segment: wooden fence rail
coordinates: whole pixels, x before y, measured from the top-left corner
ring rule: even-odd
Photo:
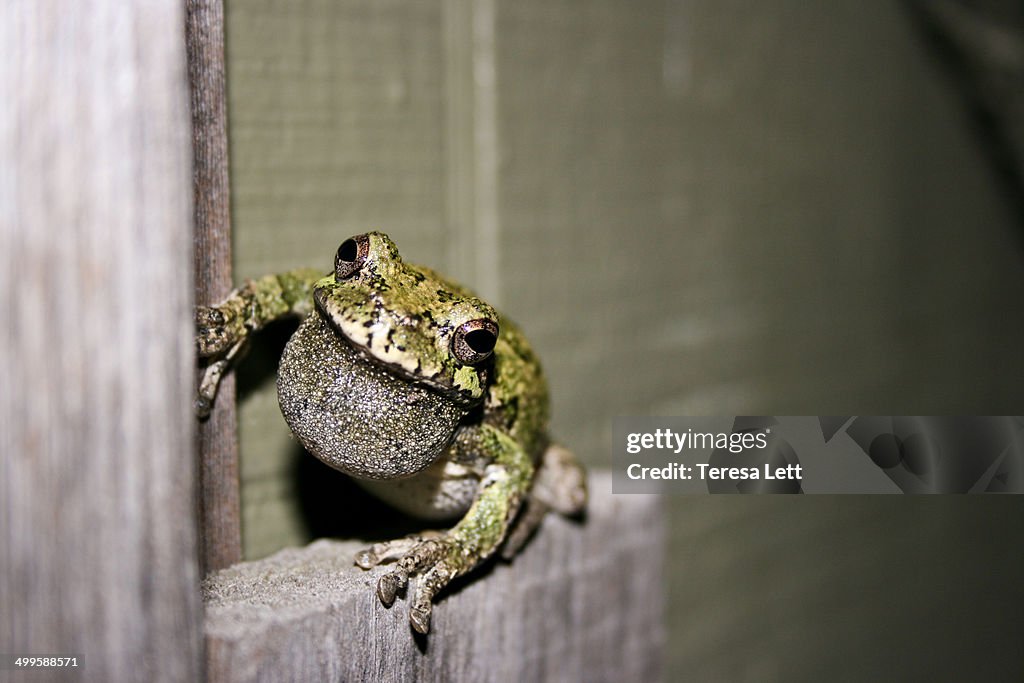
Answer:
[[[381,606],[373,591],[379,569],[367,573],[351,565],[359,543],[320,540],[305,548],[285,550],[263,560],[243,563],[209,576],[204,585],[209,676],[218,683],[242,681],[413,680],[478,681],[658,681],[664,635],[663,602],[664,523],[659,498],[651,495],[611,495],[611,473],[601,471],[591,478],[592,498],[585,525],[550,516],[524,551],[510,565],[500,563],[443,599],[434,609],[430,635],[416,638],[408,625],[408,603],[400,598],[389,610]]]

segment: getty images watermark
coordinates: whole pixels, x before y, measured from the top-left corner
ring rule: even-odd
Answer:
[[[667,428],[658,428],[651,432],[632,432],[627,435],[626,452],[635,455],[645,451],[659,450],[678,456],[683,451],[738,454],[750,451],[766,453],[771,432],[770,426],[762,431],[748,432],[700,432],[690,428],[683,432],[676,432]],[[800,463],[775,467],[769,462],[754,464],[714,466],[711,462],[697,460],[691,465],[675,461],[650,467],[634,461],[626,466],[626,476],[632,480],[649,480],[654,481],[698,479],[702,481],[732,480],[737,481],[763,479],[767,481],[780,480],[800,481],[802,475]]]
[[[618,417],[613,424],[613,492],[622,493],[1024,493],[1024,418],[1000,416],[934,417],[827,416],[805,417],[764,416],[756,417]]]

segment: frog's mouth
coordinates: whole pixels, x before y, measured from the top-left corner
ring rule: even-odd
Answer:
[[[368,362],[407,382],[435,392],[462,408],[468,410],[480,404],[484,397],[484,388],[488,386],[492,363],[488,362],[478,366],[463,366],[439,369],[433,372],[427,370],[417,361],[414,366],[397,360],[390,360],[387,356],[392,350],[387,344],[379,351],[371,344],[372,337],[364,324],[346,320],[342,312],[333,309],[323,289],[314,291],[316,311],[339,340]],[[361,332],[367,339],[354,339],[348,328]],[[391,355],[397,356],[397,351]]]

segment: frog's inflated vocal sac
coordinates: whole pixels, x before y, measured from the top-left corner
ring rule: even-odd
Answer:
[[[322,461],[350,475],[373,494],[408,513],[431,520],[460,520],[449,530],[377,544],[357,554],[355,563],[364,569],[395,560],[395,568],[378,579],[377,596],[389,606],[414,574],[418,577],[410,608],[410,623],[420,633],[428,632],[433,597],[455,577],[465,574],[499,550],[507,558],[515,554],[549,509],[568,515],[580,512],[586,503],[585,474],[571,453],[547,440],[548,394],[539,363],[519,329],[472,293],[431,270],[403,262],[393,241],[377,232],[348,238],[338,249],[332,274],[302,269],[245,283],[218,306],[197,308],[197,343],[200,355],[212,358],[200,383],[199,413],[208,413],[221,375],[251,333],[283,315],[306,316],[281,357],[277,386],[282,414],[301,443]]]

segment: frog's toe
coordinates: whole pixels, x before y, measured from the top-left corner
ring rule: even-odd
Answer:
[[[211,414],[213,406],[213,399],[209,397],[198,394],[194,400],[194,410],[197,416],[202,419],[206,418]]]
[[[200,418],[205,418],[210,415],[217,393],[222,378],[229,365],[228,359],[223,358],[209,364],[203,371],[199,381],[198,392],[194,402],[194,406],[197,414]]]
[[[409,617],[412,628],[421,634],[429,633],[432,605],[429,603],[422,607],[414,607],[410,609]]]
[[[455,571],[443,560],[435,564],[419,578],[409,614],[411,626],[418,632],[424,634],[429,631],[433,600],[439,591],[449,584],[456,575]]]
[[[373,547],[361,550],[354,556],[354,564],[359,567],[365,570],[371,569],[380,563],[380,559],[374,551]]]
[[[428,541],[441,535],[441,532],[433,531],[426,531],[403,538],[385,542],[376,543],[356,553],[353,563],[363,569],[367,570],[384,563],[396,560],[401,560],[406,557],[413,554],[414,549]]]
[[[379,599],[386,606],[390,606],[394,601],[398,593],[405,589],[408,583],[409,577],[408,572],[403,569],[398,569],[381,576],[378,581],[376,592]]]

